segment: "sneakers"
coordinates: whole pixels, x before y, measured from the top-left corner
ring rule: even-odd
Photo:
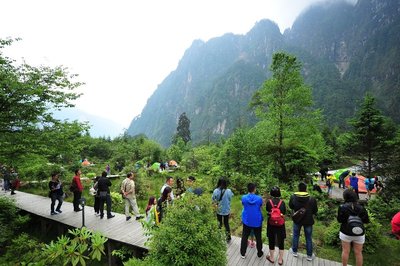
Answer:
[[[51,215],[57,215],[58,213],[54,211],[53,212],[52,210]]]
[[[257,254],[258,258],[264,257],[262,256],[264,255],[263,251],[260,251],[262,252]]]
[[[307,261],[312,261],[313,260],[313,256],[307,256]]]
[[[131,218],[131,216],[127,216],[126,219],[126,221],[129,221]]]
[[[61,210],[57,210],[55,211],[61,214],[63,212]]]
[[[290,247],[289,251],[294,257],[298,257],[298,253],[293,251],[292,247],[291,249]]]
[[[100,215],[97,211],[95,214],[96,217],[100,216]]]
[[[241,258],[244,259],[245,259],[245,255],[241,255]]]

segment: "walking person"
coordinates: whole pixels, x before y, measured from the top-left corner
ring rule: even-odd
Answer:
[[[83,188],[80,178],[81,174],[81,170],[80,169],[76,169],[75,172],[75,176],[73,177],[70,189],[70,191],[74,193],[73,202],[74,211],[77,212],[81,211],[82,210],[79,206],[80,200],[82,194]]]
[[[332,195],[333,186],[334,182],[333,175],[329,173],[328,174],[328,175],[326,179],[326,185],[328,189],[327,194],[328,192],[328,196]]]
[[[350,170],[346,170],[340,174],[339,177],[339,188],[343,187],[341,188],[345,189],[345,182],[346,176],[347,178],[350,174]]]
[[[104,216],[104,203],[106,203],[107,209],[107,219],[110,219],[116,216],[111,213],[111,202],[110,189],[111,185],[112,185],[110,181],[107,177],[107,172],[104,171],[98,181],[98,191],[99,195],[100,217],[102,220]]]
[[[353,172],[349,180],[350,180],[350,185],[352,189],[353,189],[357,196],[357,199],[359,199],[358,180],[359,181],[358,177],[357,177],[355,172]]]
[[[247,247],[248,238],[252,229],[254,233],[256,239],[257,255],[259,258],[263,256],[261,235],[263,218],[261,210],[263,204],[263,200],[260,196],[255,194],[256,192],[256,186],[254,183],[250,183],[247,185],[248,193],[242,197],[242,202],[243,208],[242,216],[243,230],[242,234],[240,251],[242,259],[246,259],[245,258]]]
[[[283,264],[284,247],[284,241],[286,237],[286,232],[285,227],[284,216],[286,213],[286,206],[284,201],[280,199],[281,195],[280,189],[277,185],[271,188],[270,193],[271,198],[266,204],[266,210],[268,214],[267,232],[267,236],[269,243],[269,254],[266,258],[270,263],[274,264],[274,256],[275,246],[277,245],[279,249],[278,264],[281,265]],[[280,213],[281,219],[272,217],[272,213],[273,207],[278,208]]]
[[[224,224],[225,229],[226,233],[226,238],[227,242],[231,242],[231,237],[229,221],[231,202],[233,196],[233,192],[228,188],[227,187],[227,183],[226,179],[222,178],[220,178],[218,182],[217,186],[214,190],[212,195],[212,199],[213,203],[217,206],[217,219],[219,223],[219,228],[222,228],[222,224]]]
[[[131,172],[129,173],[128,173],[126,178],[122,183],[120,188],[125,202],[125,211],[126,221],[130,220],[131,219],[130,212],[129,213],[130,207],[131,207],[134,214],[136,221],[144,217],[140,215],[139,210],[136,199],[135,189],[134,174],[135,173]]]
[[[53,173],[51,176],[51,179],[48,184],[50,192],[49,195],[51,199],[51,215],[55,215],[59,213],[62,213],[61,208],[63,201],[63,195],[64,193],[62,189],[62,184],[57,173]],[[56,200],[57,202],[58,200],[58,204],[56,208],[57,209],[54,209]]]
[[[365,231],[363,231],[363,223],[369,223],[368,213],[362,205],[358,204],[357,194],[352,189],[346,189],[343,193],[344,204],[340,205],[338,210],[337,221],[341,224],[340,228],[339,237],[341,239],[342,251],[342,265],[345,266],[347,265],[350,251],[352,244],[356,260],[356,265],[359,266],[363,265],[363,257],[362,253],[363,245],[365,241]],[[351,220],[349,222],[349,216],[353,216],[359,217],[360,221],[359,227],[355,228],[350,226]]]
[[[367,199],[369,200],[371,197],[371,193],[375,186],[375,179],[370,176],[369,176],[364,180],[366,181],[364,181],[367,192]]]
[[[304,217],[297,223],[293,221],[293,233],[292,246],[290,251],[295,258],[299,255],[297,253],[298,249],[298,244],[300,236],[301,227],[303,226],[306,240],[307,260],[312,262],[313,258],[312,233],[314,221],[314,216],[318,211],[317,204],[316,200],[309,195],[307,191],[307,185],[301,181],[298,186],[299,191],[294,193],[291,197],[289,201],[289,207],[295,212],[304,207],[306,211]]]
[[[100,178],[100,176],[96,176],[94,180],[94,186],[93,184],[94,193],[93,191],[94,201],[94,208],[95,216],[99,216],[100,214],[100,198],[98,190],[98,181]]]

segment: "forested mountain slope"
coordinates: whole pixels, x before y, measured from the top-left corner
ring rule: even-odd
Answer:
[[[400,62],[400,1],[380,0],[360,0],[354,5],[339,1],[310,7],[297,18],[291,29],[281,34],[278,27],[274,22],[267,20],[260,21],[245,35],[226,34],[205,42],[197,40],[188,48],[176,69],[168,75],[149,99],[140,116],[134,118],[128,130],[129,135],[144,134],[166,146],[170,145],[171,137],[175,132],[179,115],[185,111],[191,122],[192,141],[197,143],[229,136],[238,126],[253,125],[256,119],[249,108],[249,103],[253,94],[270,75],[269,68],[273,52],[284,50],[297,56],[303,64],[303,74],[307,83],[312,87],[316,107],[322,109],[328,124],[333,125],[345,126],[347,118],[353,115],[366,91],[371,91],[378,101],[380,108],[397,122],[400,120],[396,113],[399,109],[400,97]]]

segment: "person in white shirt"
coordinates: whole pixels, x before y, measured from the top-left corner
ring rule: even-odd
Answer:
[[[170,197],[172,201],[176,198],[175,197],[173,193],[172,187],[174,182],[174,180],[172,176],[167,176],[166,178],[166,182],[162,187],[160,193],[161,191],[161,195],[166,187],[170,187],[171,188],[171,192]]]

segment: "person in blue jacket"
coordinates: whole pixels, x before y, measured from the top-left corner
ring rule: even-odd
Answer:
[[[219,223],[219,228],[221,228],[223,223],[226,231],[227,242],[231,242],[231,237],[229,221],[231,202],[233,196],[233,192],[228,188],[227,187],[227,182],[225,178],[221,177],[218,182],[217,186],[213,192],[212,196],[212,200],[217,207],[217,219]]]
[[[353,172],[351,177],[350,178],[350,185],[353,189],[357,196],[357,199],[359,199],[359,195],[358,182],[359,181],[357,176],[355,172]]]
[[[259,258],[263,256],[261,235],[262,229],[263,218],[261,210],[263,204],[263,200],[260,196],[255,194],[256,190],[256,185],[253,183],[249,183],[247,187],[248,187],[248,193],[242,197],[242,202],[243,208],[242,216],[243,230],[242,234],[240,251],[242,259],[245,259],[246,252],[247,248],[247,244],[250,233],[253,229],[256,240],[257,254]]]

